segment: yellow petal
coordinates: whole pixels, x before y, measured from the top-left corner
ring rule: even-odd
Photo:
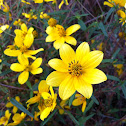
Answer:
[[[18,95],[17,97],[16,95],[15,100],[19,102],[20,101],[20,97]]]
[[[14,122],[20,121],[21,117],[22,116],[18,113],[14,114],[14,115],[12,119]]]
[[[5,111],[5,116],[8,120],[6,121],[8,121],[11,115],[12,114],[8,112],[10,111],[8,110]]]
[[[40,66],[42,63],[42,58],[37,58],[31,65],[31,67],[33,70],[39,67],[40,67]]]
[[[54,92],[52,86],[50,86],[50,90],[53,100],[54,98]]]
[[[29,55],[34,55],[41,51],[44,51],[44,49],[42,48],[35,50],[29,50],[25,53]]]
[[[55,36],[48,35],[46,38],[46,42],[52,42],[56,40],[57,39],[53,37]]]
[[[25,55],[19,55],[18,58],[18,60],[21,65],[28,66],[29,64],[29,62],[27,58],[25,57],[23,56]]]
[[[89,69],[85,71],[83,75],[82,75],[84,80],[88,83],[93,84],[98,84],[102,82],[107,80],[107,78],[105,74],[103,74],[105,73],[98,69]]]
[[[86,98],[88,98],[88,99],[92,96],[93,90],[92,85],[88,83],[87,83],[84,81],[82,76],[78,76],[80,77],[74,78],[74,85],[76,90]]]
[[[40,116],[40,119],[44,121],[45,117],[46,119],[47,117],[50,113],[51,112],[51,108],[50,107],[46,107],[48,108],[45,108],[42,112]]]
[[[85,61],[84,59],[85,57],[90,51],[89,44],[86,42],[84,42],[80,44],[76,50],[76,52],[77,62],[78,60],[81,65],[83,63],[83,59]]]
[[[19,72],[24,71],[25,67],[22,65],[18,63],[13,63],[10,67],[10,69],[16,72]]]
[[[27,27],[25,23],[24,22],[21,26],[22,31],[26,32],[27,34]]]
[[[42,95],[43,99],[47,99],[52,97],[51,96],[50,94],[46,92],[42,92],[41,97]]]
[[[82,104],[84,102],[79,98],[75,99],[74,99],[72,103],[73,106],[78,106]]]
[[[77,43],[76,39],[73,37],[69,36],[65,36],[65,41],[70,44],[75,46]]]
[[[49,90],[49,84],[48,86],[45,80],[44,80],[40,81],[40,82],[38,86],[39,93],[46,92],[50,91]]]
[[[28,34],[25,36],[24,42],[24,45],[28,48],[30,48],[34,40],[34,37],[32,33]]]
[[[63,109],[59,109],[59,112],[61,115],[64,114],[64,110]]]
[[[59,38],[61,39],[56,40],[53,44],[54,48],[57,49],[61,48],[65,41],[64,37]]]
[[[67,65],[72,61],[75,59],[75,53],[73,49],[67,44],[65,44],[60,48],[59,53],[60,51],[60,56],[64,63],[68,64]]]
[[[114,5],[106,1],[105,0],[104,5],[106,5],[110,7],[114,7]]]
[[[29,72],[27,71],[25,71],[21,73],[18,78],[18,82],[21,84],[23,84],[27,81],[29,76]]]
[[[62,100],[66,100],[67,99],[74,94],[75,90],[76,92],[73,81],[73,77],[70,76],[72,75],[68,75],[66,79],[65,77],[65,80],[60,84],[59,89],[59,95]]]
[[[79,24],[75,24],[66,29],[66,36],[68,36],[72,34],[78,30],[80,29],[80,25]]]
[[[82,111],[83,113],[86,107],[86,99],[83,103],[82,107]]]
[[[91,52],[87,54],[83,61],[83,65],[82,63],[83,66],[83,69],[95,68],[96,67],[100,64],[103,59],[103,52],[95,50],[96,51],[91,51]],[[84,62],[84,60],[85,60],[85,61]]]
[[[38,96],[35,96],[29,99],[26,103],[30,104],[28,105],[33,104],[40,101],[41,98],[40,95],[36,95]]]
[[[55,59],[51,59],[48,63],[52,68],[60,72],[68,72],[68,67],[67,66],[62,60],[54,58]]]
[[[6,49],[4,52],[4,54],[8,56],[12,56],[16,57],[20,55],[21,53],[21,51],[20,50],[16,50]]]
[[[52,32],[53,28],[54,27],[48,26],[46,29],[46,33],[49,34]]]
[[[42,73],[43,71],[43,69],[41,68],[38,68],[34,69],[30,71],[33,75]]]
[[[60,10],[63,4],[64,4],[64,0],[62,0],[60,4],[59,3],[59,8]]]
[[[19,109],[15,106],[14,105],[12,112],[15,114],[18,110]]]
[[[47,77],[46,81],[48,85],[57,87],[58,86],[59,86],[64,79],[68,76],[68,73],[61,72],[55,71],[51,73],[47,76]]]
[[[9,101],[6,105],[7,109],[8,108],[15,106],[10,102]]]

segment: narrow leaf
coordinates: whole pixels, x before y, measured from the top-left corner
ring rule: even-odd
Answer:
[[[91,98],[98,106],[99,104],[99,103],[95,96],[93,95],[92,94]]]
[[[116,77],[111,75],[107,75],[107,78],[111,80],[118,81],[120,81],[120,79]]]
[[[65,111],[69,116],[74,123],[79,126],[79,123],[75,118],[69,111]]]
[[[34,118],[33,114],[32,114],[23,106],[17,101],[13,98],[11,98],[10,101],[12,104],[25,113],[30,116]]]

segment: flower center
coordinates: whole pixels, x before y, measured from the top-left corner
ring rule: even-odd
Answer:
[[[22,46],[20,49],[22,53],[26,52],[28,50],[26,46]]]
[[[59,36],[62,37],[66,36],[66,32],[63,27],[57,26],[56,25],[57,31]]]
[[[46,99],[44,101],[44,105],[47,107],[51,107],[53,104],[53,99],[51,98]]]
[[[78,60],[76,63],[75,59],[73,62],[72,60],[69,64],[69,69],[68,70],[69,74],[73,75],[74,76],[78,76],[82,75],[83,72],[82,67],[79,63]]]
[[[28,65],[25,69],[25,71],[31,71],[31,67],[29,66]]]

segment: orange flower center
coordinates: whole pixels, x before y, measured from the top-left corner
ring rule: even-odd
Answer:
[[[61,37],[65,37],[66,36],[66,32],[64,28],[62,27],[57,26],[56,28],[57,28],[58,35]]]
[[[32,70],[30,66],[27,66],[25,69],[25,71],[31,71]]]
[[[70,74],[74,76],[78,76],[82,75],[82,71],[83,73],[82,68],[83,67],[79,64],[78,60],[76,63],[75,59],[73,62],[72,60],[70,64],[69,62],[69,70],[68,68],[69,74]]]
[[[47,107],[51,107],[53,104],[53,99],[51,98],[46,99],[44,101],[44,105]]]
[[[28,50],[26,46],[22,46],[20,49],[21,52],[23,53],[27,51]]]

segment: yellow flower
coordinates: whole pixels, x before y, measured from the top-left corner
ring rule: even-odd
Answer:
[[[3,5],[3,0],[0,0],[0,8],[1,10],[1,6]]]
[[[61,9],[62,5],[65,3],[67,5],[69,5],[68,0],[62,0],[60,4],[59,5],[59,9]],[[64,2],[64,1],[65,1],[66,2]]]
[[[9,12],[9,8],[10,9],[7,3],[6,2],[2,5],[3,7],[3,11],[5,12]]]
[[[101,62],[103,58],[103,52],[97,50],[95,51],[91,51],[90,53],[90,49],[89,46],[87,42],[82,42],[78,47],[75,54],[74,50],[69,46],[70,45],[65,44],[61,47],[59,51],[61,59],[54,58],[47,63],[55,70],[57,70],[48,75],[48,76],[46,80],[48,85],[56,87],[60,86],[59,87],[59,95],[62,100],[65,100],[72,96],[76,90],[86,98],[90,98],[92,94],[93,90],[91,83],[92,84],[97,84],[107,80],[107,78],[105,74],[100,70],[96,68]]]
[[[36,3],[43,3],[44,0],[32,0]]]
[[[21,31],[20,29],[16,29],[14,32],[15,32],[16,36],[14,40],[15,41],[14,45],[7,46],[9,47],[4,51],[4,55],[5,53],[6,55],[16,57],[22,54],[23,55],[27,58],[28,57],[33,58],[31,59],[35,59],[37,58],[31,55],[33,55],[37,54],[39,52],[44,50],[45,49],[41,48],[37,50],[28,50],[31,46],[32,45],[34,40],[33,31],[34,30],[31,26],[27,31],[27,26],[23,23],[21,26]]]
[[[64,107],[66,109],[70,109],[70,108],[67,104],[67,100],[62,100],[60,103],[60,107],[62,108],[59,108],[59,112],[60,114],[64,114]]]
[[[44,19],[42,18],[47,19],[51,17],[46,14],[47,13],[41,12],[40,14],[40,18],[42,19]]]
[[[41,96],[42,92],[49,92],[49,85],[47,85],[45,80],[44,80],[40,81],[40,82],[38,86],[38,91],[36,93],[37,95],[29,99],[26,103],[28,103],[28,106],[37,102],[41,102]]]
[[[106,5],[110,7],[114,7],[115,5],[119,5],[119,7],[124,7],[126,2],[126,0],[108,0],[108,2],[106,1],[105,0],[104,5]]]
[[[32,33],[33,33],[34,38],[37,38],[38,37],[38,33],[35,29]]]
[[[6,105],[7,108],[13,107],[12,113],[13,111],[14,115],[18,110],[19,109],[10,102],[9,101]],[[20,97],[18,96],[16,96],[15,99],[17,101],[21,104],[20,99]]]
[[[117,13],[121,18],[120,19],[120,24],[122,21],[123,25],[122,23],[123,26],[126,22],[126,15],[124,11],[120,10],[118,10]]]
[[[75,97],[76,99],[73,100],[72,105],[74,106],[78,106],[82,104],[82,111],[83,113],[86,107],[86,98],[84,97],[80,94],[76,94]]]
[[[123,73],[123,64],[115,64],[114,66],[116,70],[116,72],[117,72],[119,76]]]
[[[37,58],[30,66],[28,59],[26,58],[22,55],[21,55],[17,57],[19,58],[18,59],[19,63],[13,63],[10,67],[10,69],[16,72],[23,72],[19,75],[18,80],[18,81],[20,84],[24,84],[28,79],[29,77],[29,73],[30,71],[33,75],[42,73],[43,71],[42,67],[41,69],[40,66],[42,62],[42,58]]]
[[[56,105],[57,94],[54,94],[53,88],[50,86],[50,88],[51,96],[49,93],[45,92],[44,92],[40,95],[42,96],[44,101],[43,100],[43,105],[44,109],[41,111],[40,112],[40,119],[43,120],[46,118],[47,118],[47,117],[50,113],[51,112],[53,111]]]
[[[4,32],[5,30],[9,28],[9,25],[5,24],[6,25],[2,25],[0,28],[0,34]]]
[[[12,24],[14,25],[22,25],[24,23],[20,20],[22,19],[19,19]]]
[[[14,115],[12,119],[14,122],[12,123],[10,123],[6,126],[14,126],[20,124],[22,120],[26,117],[26,114],[22,112],[21,114],[18,113],[14,114]]]
[[[25,3],[30,5],[30,3],[25,1],[26,0],[21,0],[21,2]]]
[[[27,17],[29,22],[31,19],[37,19],[37,16],[32,14],[34,13],[32,12],[28,13],[30,14],[24,13],[21,14],[26,17],[26,19]]]
[[[51,2],[52,1],[54,5],[55,2],[56,4],[56,0],[33,0],[35,3],[43,3],[43,1],[47,2]]]
[[[103,42],[101,42],[98,46],[97,44],[97,49],[101,51],[103,50]],[[92,45],[95,41],[93,38],[91,41]],[[94,47],[93,50],[96,50]]]
[[[76,39],[74,37],[70,36],[72,34],[78,30],[80,29],[80,25],[76,24],[75,24],[71,26],[65,30],[63,26],[59,25],[56,25],[56,27],[47,27],[46,32],[48,35],[46,38],[46,42],[51,42],[55,41],[53,45],[55,48],[56,49],[57,49],[61,48],[64,43],[66,42],[73,45],[76,45],[77,43]]]
[[[0,64],[2,62],[1,58],[0,60]]]
[[[51,28],[52,27],[56,26],[57,22],[57,20],[53,18],[51,18],[48,20],[48,24]]]
[[[4,124],[2,125],[7,126],[9,119],[11,115],[12,114],[8,112],[10,111],[8,110],[5,111],[5,116],[1,117],[0,120],[0,125]]]
[[[126,41],[126,33],[122,32],[118,32],[120,33],[118,34],[120,38],[124,38]]]

